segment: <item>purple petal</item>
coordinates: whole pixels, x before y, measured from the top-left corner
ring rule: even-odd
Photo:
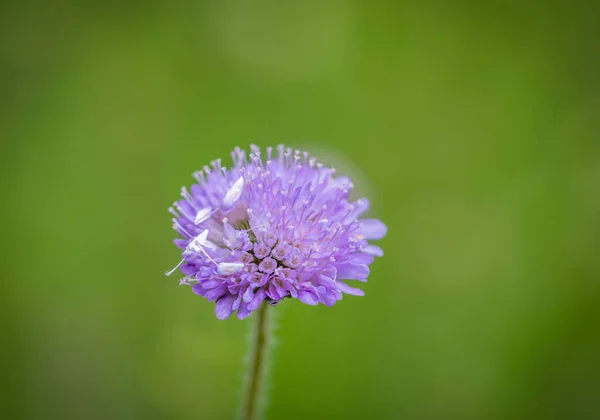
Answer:
[[[255,243],[254,246],[254,254],[257,258],[261,259],[265,257],[269,254],[271,250],[268,246],[261,242],[259,243]]]
[[[357,264],[362,264],[369,265],[375,260],[374,256],[364,252],[360,253],[356,253],[352,255],[351,260],[352,258],[352,263]]]
[[[228,318],[231,314],[233,312],[232,305],[235,299],[234,295],[228,295],[223,297],[216,302],[215,312],[218,319],[223,320]]]
[[[227,285],[222,285],[206,293],[205,297],[210,301],[214,301],[220,298],[226,294],[228,294],[228,292]]]
[[[244,319],[250,315],[252,311],[248,308],[248,306],[246,302],[242,302],[238,310],[237,315],[238,319]]]
[[[245,277],[246,281],[252,286],[255,287],[259,286],[263,277],[262,273],[255,272]]]
[[[208,289],[208,290],[213,289],[219,286],[221,283],[212,279],[206,279],[204,280],[199,280],[199,284],[201,284],[203,288]]]
[[[344,293],[347,294],[358,296],[364,296],[365,292],[360,289],[348,286],[347,284],[338,281],[336,284],[339,290]]]
[[[213,269],[208,267],[200,267],[196,277],[199,280],[204,279],[208,279],[212,276],[213,272]]]
[[[288,291],[292,298],[298,298],[298,292],[294,286],[289,284],[288,285],[286,289]]]
[[[198,270],[196,266],[191,264],[182,264],[180,267],[181,272],[187,275],[194,275],[196,274]]]
[[[284,268],[280,270],[283,278],[288,279],[294,280],[295,279],[298,277],[298,272],[295,270],[293,270],[288,268]]]
[[[368,266],[363,264],[356,264],[346,263],[338,266],[338,279],[354,280],[358,280],[365,281],[370,274],[370,270]]]
[[[174,240],[175,245],[181,249],[185,249],[187,246],[188,240],[179,238],[178,238]]]
[[[285,295],[285,290],[278,286],[273,283],[270,283],[267,290],[267,294],[271,299],[276,300],[282,299]]]
[[[193,219],[193,215],[195,214],[195,210],[194,209],[188,201],[184,199],[177,201],[176,206],[180,213],[182,215],[187,219]]]
[[[319,299],[317,295],[314,291],[310,290],[299,290],[298,293],[298,299],[302,302],[309,305],[314,306],[318,305]]]
[[[375,245],[368,245],[368,246],[364,248],[363,252],[367,254],[379,257],[381,257],[384,255],[383,250],[379,247]]]
[[[191,191],[192,196],[202,205],[206,205],[207,203],[205,199],[204,198],[205,194],[205,190],[201,188],[198,184],[193,184],[190,189]]]
[[[319,298],[320,302],[321,302],[327,306],[333,306],[337,301],[337,300],[341,299],[341,293],[336,289],[335,291],[330,289],[328,289],[323,293],[319,293]]]
[[[239,308],[242,301],[242,295],[240,294],[238,294],[235,300],[232,305],[232,310],[234,311],[238,309]]]
[[[353,219],[357,218],[361,214],[368,209],[370,205],[369,200],[365,198],[361,198],[352,204],[356,207],[355,208],[350,217]]]
[[[248,287],[246,291],[243,295],[243,298],[244,302],[249,302],[254,298],[254,294],[253,287]]]
[[[192,291],[197,294],[201,296],[205,296],[208,291],[207,289],[203,288],[204,287],[200,284],[196,284],[192,286]]]
[[[320,272],[320,276],[323,276],[331,280],[331,281],[335,281],[337,276],[337,270],[336,268],[332,266],[325,269]]]
[[[260,281],[259,286],[263,286],[267,283],[270,278],[270,274],[267,274],[263,275]]]
[[[258,308],[258,307],[266,297],[266,291],[262,288],[257,290],[253,299],[248,303],[247,304],[248,310],[252,311]]]
[[[384,223],[377,219],[364,219],[360,220],[361,226],[356,233],[361,237],[365,239],[374,240],[381,239],[385,236],[387,232],[387,228]]]
[[[298,273],[297,277],[297,281],[301,283],[303,283],[309,281],[314,275],[314,273],[310,271],[302,271]]]
[[[269,257],[263,259],[259,265],[259,270],[266,273],[272,273],[277,267],[277,262],[273,259]]]

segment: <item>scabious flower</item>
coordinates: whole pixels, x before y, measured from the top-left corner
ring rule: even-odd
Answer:
[[[198,183],[182,190],[182,198],[169,210],[174,216],[174,228],[181,236],[174,243],[183,250],[182,261],[168,275],[179,268],[185,276],[179,283],[191,286],[194,293],[216,302],[216,314],[219,319],[227,319],[236,309],[238,318],[244,319],[264,301],[274,306],[286,297],[296,298],[309,305],[324,304],[331,307],[346,294],[362,296],[364,291],[346,284],[345,280],[366,281],[375,256],[383,256],[381,248],[366,241],[385,237],[387,227],[378,219],[357,219],[369,206],[369,201],[363,198],[351,203],[348,198],[353,185],[347,177],[334,177],[335,169],[326,167],[308,154],[279,145],[276,154],[268,147],[264,161],[259,148],[252,146],[249,156],[237,147],[232,153],[233,166],[227,170],[218,159],[194,174]]]

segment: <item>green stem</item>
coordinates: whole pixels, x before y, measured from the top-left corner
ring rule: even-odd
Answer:
[[[241,420],[257,420],[261,418],[265,398],[265,379],[267,371],[267,366],[271,341],[270,311],[266,302],[263,302],[255,312],[254,317],[254,327],[252,335],[251,351],[250,355],[248,375],[242,403]]]

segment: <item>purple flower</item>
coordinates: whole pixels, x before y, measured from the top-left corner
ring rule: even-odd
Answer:
[[[182,190],[182,198],[169,210],[174,216],[174,228],[182,237],[174,241],[182,250],[182,261],[169,275],[178,267],[185,276],[179,283],[189,285],[195,293],[216,302],[216,316],[223,320],[237,310],[237,318],[244,319],[264,301],[274,305],[287,297],[296,298],[309,305],[323,304],[331,306],[341,299],[343,293],[362,296],[365,292],[345,284],[346,280],[366,281],[375,256],[383,256],[382,249],[367,242],[383,238],[388,230],[378,219],[357,219],[370,205],[366,199],[348,202],[349,190],[354,187],[348,178],[334,176],[335,170],[324,166],[306,153],[279,146],[276,155],[270,147],[264,160],[258,147],[252,146],[249,156],[237,147],[232,154],[233,168],[225,169],[219,160],[212,162],[212,168],[205,167],[194,175],[198,183]]]

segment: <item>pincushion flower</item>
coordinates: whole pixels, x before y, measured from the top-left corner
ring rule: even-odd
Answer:
[[[324,304],[331,307],[346,294],[362,296],[364,291],[346,284],[348,280],[366,281],[375,256],[383,256],[381,248],[368,242],[386,236],[386,226],[378,219],[358,219],[370,205],[365,197],[351,203],[348,196],[353,185],[348,177],[335,177],[335,169],[328,168],[306,153],[279,146],[276,153],[268,147],[264,159],[259,148],[252,146],[249,155],[237,147],[232,153],[233,164],[231,168],[223,167],[218,159],[194,174],[197,184],[182,189],[182,198],[170,210],[173,216],[174,229],[182,236],[174,241],[182,251],[182,261],[169,274],[179,268],[184,276],[179,283],[191,286],[194,293],[216,302],[216,314],[219,319],[228,318],[235,310],[239,319],[245,318],[263,302],[275,305],[286,298],[295,298],[308,305]]]

